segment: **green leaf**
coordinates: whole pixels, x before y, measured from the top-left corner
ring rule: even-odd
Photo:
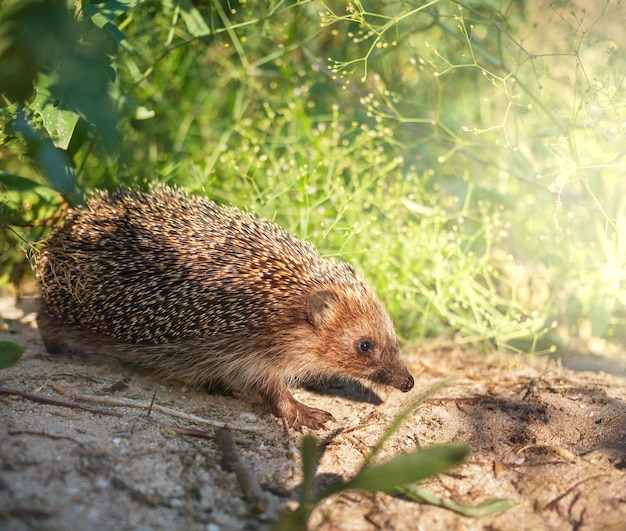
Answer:
[[[6,341],[0,341],[0,369],[4,369],[10,367],[16,363],[21,357],[24,351],[23,347],[18,344],[14,342]]]
[[[211,30],[202,15],[190,0],[180,0],[180,14],[190,34],[195,37],[199,37],[211,35]]]
[[[50,139],[42,137],[40,133],[30,125],[24,115],[24,111],[18,111],[15,122],[16,128],[23,137],[27,144],[34,160],[38,162],[43,172],[53,188],[59,192],[73,205],[83,201],[77,186],[74,171],[65,151],[54,146]]]
[[[7,189],[15,190],[20,191],[25,191],[34,189],[43,186],[42,184],[27,178],[17,175],[4,172],[0,172],[0,187]]]
[[[297,510],[293,512],[283,512],[270,528],[274,531],[305,531],[307,528],[307,522],[314,506],[319,500],[313,501],[313,484],[320,454],[320,448],[316,439],[311,436],[307,436],[302,440],[301,449],[301,453],[303,473],[303,479],[301,487],[301,498],[299,506]]]
[[[114,0],[109,2],[97,3],[83,3],[82,6],[83,11],[88,15],[96,26],[103,28],[109,23],[114,23],[117,18],[143,2],[136,0]]]
[[[32,106],[39,114],[43,120],[43,124],[53,143],[59,149],[67,150],[80,116],[76,113],[70,110],[66,110],[59,107],[59,102],[53,99],[47,89],[42,86],[37,88],[37,95]]]
[[[374,467],[367,467],[362,469],[357,476],[348,482],[331,487],[332,493],[349,489],[364,490],[370,492],[386,492],[391,493],[400,486],[416,482],[444,471],[460,463],[469,452],[469,447],[446,445],[426,449],[407,454],[401,455]]]
[[[119,28],[116,22],[119,17],[141,4],[147,2],[138,0],[115,0],[107,2],[94,4],[95,3],[83,3],[83,10],[97,27],[101,28],[107,31],[119,45],[127,51],[132,53],[135,51],[132,45],[124,33]]]
[[[312,498],[313,483],[317,466],[319,452],[317,442],[315,438],[311,436],[307,436],[302,440],[301,451],[303,474],[301,501],[301,506],[304,507],[308,505]]]
[[[480,517],[508,510],[513,506],[512,502],[507,499],[490,499],[476,506],[465,504],[457,504],[433,494],[413,485],[407,485],[398,488],[397,493],[402,494],[418,502],[428,503],[428,504],[448,509],[468,517]]]

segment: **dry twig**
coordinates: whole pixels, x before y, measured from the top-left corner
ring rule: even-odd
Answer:
[[[52,382],[48,381],[47,384],[58,393],[64,396],[68,396],[76,400],[98,403],[113,406],[137,408],[161,413],[188,421],[209,425],[218,428],[226,427],[226,423],[212,420],[179,411],[173,408],[159,405],[154,403],[154,399],[149,402],[142,402],[130,399],[105,396],[89,395],[73,393],[57,385]],[[229,427],[235,430],[256,433],[261,431],[260,427],[236,424],[229,424]]]
[[[10,395],[19,396],[26,399],[37,402],[57,406],[84,410],[93,413],[118,417],[123,417],[122,413],[92,407],[87,405],[72,401],[38,395],[24,391],[12,389],[0,389],[0,395]]]
[[[207,439],[211,439],[215,438],[215,434],[202,430],[193,429],[189,428],[183,428],[159,422],[158,424],[162,427],[171,432],[179,435],[183,435],[200,438]]]
[[[226,427],[216,430],[216,437],[222,451],[227,464],[235,473],[246,499],[249,503],[255,513],[262,513],[266,511],[268,502],[265,494],[258,483],[255,476],[250,469],[246,467],[241,457],[229,428]]]

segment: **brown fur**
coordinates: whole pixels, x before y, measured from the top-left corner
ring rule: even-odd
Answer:
[[[413,380],[399,357],[399,348],[391,319],[373,293],[348,264],[322,258],[312,246],[294,238],[273,223],[230,207],[219,207],[207,199],[191,197],[165,186],[147,192],[119,192],[92,197],[87,206],[70,212],[63,225],[50,235],[34,265],[41,288],[41,306],[37,320],[48,351],[59,352],[67,347],[104,353],[153,369],[164,376],[181,378],[192,384],[213,383],[258,392],[277,415],[284,417],[291,426],[318,428],[333,417],[328,413],[308,407],[295,400],[286,387],[311,376],[334,374],[390,385],[406,392],[412,388]]]

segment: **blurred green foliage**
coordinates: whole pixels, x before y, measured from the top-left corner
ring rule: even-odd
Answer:
[[[317,245],[324,254],[347,258],[365,275],[388,306],[404,339],[436,338],[435,344],[467,342],[526,350],[551,348],[552,343],[596,336],[626,340],[626,217],[624,185],[624,83],[626,68],[622,21],[626,6],[610,0],[596,3],[556,2],[548,6],[522,1],[419,2],[259,1],[124,0],[100,2],[14,0],[2,3],[0,15],[0,282],[19,284],[27,269],[21,247],[41,240],[64,204],[80,204],[85,191],[122,185],[145,186],[154,181],[175,183],[218,200],[257,211]]]
[[[23,347],[14,342],[6,341],[0,341],[0,370],[10,367],[19,361],[23,353]]]

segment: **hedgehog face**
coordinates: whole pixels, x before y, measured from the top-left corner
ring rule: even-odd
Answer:
[[[356,371],[362,374],[355,375],[373,382],[388,385],[396,388],[404,392],[408,392],[414,386],[414,380],[400,359],[399,348],[396,341],[395,346],[387,347],[380,345],[374,339],[364,336],[352,341],[352,347],[357,359],[357,363],[360,363],[360,370]]]
[[[369,380],[375,383],[388,385],[405,392],[411,390],[415,382],[400,358],[400,349],[391,319],[375,296],[366,288],[357,289],[342,286],[337,290],[319,290],[310,294],[307,303],[307,319],[319,335],[323,348],[317,350],[320,365],[325,367],[327,371],[336,374]]]

